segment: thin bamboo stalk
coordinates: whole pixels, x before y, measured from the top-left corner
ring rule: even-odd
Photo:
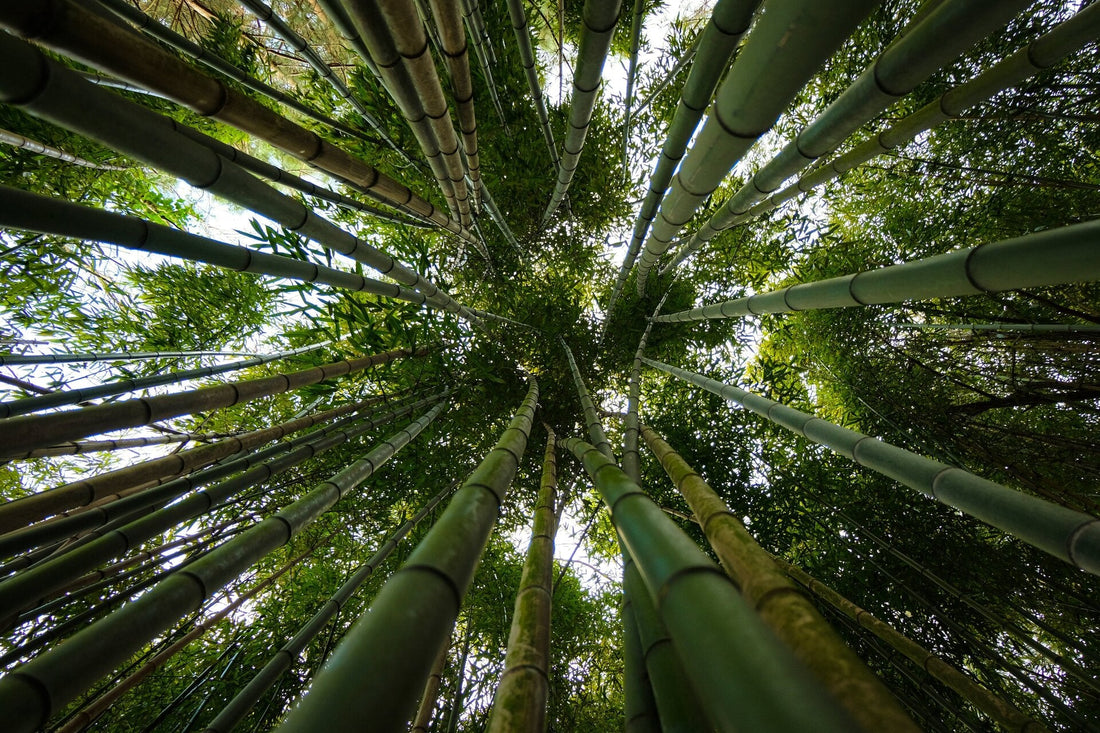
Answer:
[[[580,460],[612,513],[614,526],[636,562],[650,596],[673,641],[688,676],[710,720],[719,730],[822,731],[851,731],[853,723],[755,615],[730,581],[632,480],[590,444],[571,438],[560,442]]]
[[[4,186],[0,186],[0,226],[109,243],[130,249],[201,262],[233,270],[326,285],[356,292],[365,292],[445,310],[443,302],[402,286],[314,263],[225,243],[130,216]],[[30,363],[25,361],[12,361],[12,357],[0,355],[0,364]]]
[[[571,350],[562,337],[558,337],[566,354],[571,373],[577,390],[588,433],[597,448],[611,463],[615,461],[614,452],[607,438],[583,379]]]
[[[136,361],[198,357],[240,356],[251,357],[258,356],[251,352],[221,351],[160,351],[156,352],[100,352],[37,354],[0,354],[0,366],[31,365],[46,364]],[[7,191],[8,187],[0,187],[0,190]]]
[[[225,383],[221,385],[149,397],[121,401],[53,414],[22,416],[0,421],[0,458],[21,454],[31,449],[122,428],[138,427],[177,416],[226,407],[285,392],[403,358],[426,356],[432,349],[422,347],[415,350],[403,348],[262,378]]]
[[[821,600],[834,608],[908,658],[933,677],[943,683],[977,708],[1003,729],[1023,733],[1041,733],[1048,730],[1042,723],[1036,721],[971,678],[938,656],[929,651],[814,578],[800,568],[777,556],[774,560],[782,570]]]
[[[347,414],[378,402],[383,397],[373,397],[365,400],[285,422],[272,427],[249,432],[209,445],[199,447],[72,482],[0,505],[0,532],[9,532],[48,516],[75,507],[84,506],[139,487],[155,486],[162,479],[188,473],[234,454],[248,450],[286,435]]]
[[[624,589],[621,611],[623,632],[624,690],[624,704],[625,730],[629,733],[659,733],[661,729],[651,684],[645,664],[645,658],[637,625],[637,620],[631,597]],[[626,574],[626,563],[633,563],[633,559],[627,561],[628,552],[624,552],[624,578]]]
[[[638,262],[638,295],[644,294],[649,271],[667,250],[678,233],[758,138],[771,129],[778,117],[799,91],[877,2],[872,0],[778,2],[770,0],[764,6],[738,57],[721,86],[711,111],[690,151],[685,155],[653,222],[650,234]]]
[[[204,733],[229,733],[251,710],[261,698],[292,665],[305,648],[340,611],[357,590],[372,577],[374,572],[389,556],[405,536],[455,488],[451,485],[436,495],[412,517],[391,534],[368,561],[356,569],[340,587],[297,632],[288,642],[279,649],[204,729]]]
[[[32,731],[146,643],[183,616],[199,608],[209,598],[254,563],[287,542],[367,478],[430,423],[446,406],[441,403],[363,457],[285,508],[191,564],[185,572],[176,572],[144,595],[0,679],[0,709],[6,710],[6,724],[12,732]]]
[[[962,469],[947,465],[829,422],[736,387],[645,358],[647,364],[736,403],[780,425],[940,502],[959,510],[1092,574],[1100,574],[1100,519],[1052,503],[981,478]]]
[[[559,162],[557,180],[546,210],[542,218],[542,227],[546,226],[561,204],[567,193],[580,160],[599,89],[603,68],[619,13],[621,0],[585,0],[582,16],[583,23],[576,67],[573,80],[573,95],[571,105],[569,126],[563,145],[563,153]]]
[[[42,155],[83,167],[106,171],[119,171],[126,169],[123,167],[96,163],[39,142],[7,130],[0,129],[0,143],[36,154]]]
[[[206,443],[234,436],[238,433],[177,433],[175,434],[150,436],[111,440],[76,442],[72,441],[54,446],[32,450],[11,460],[18,460],[41,457],[54,457],[68,455],[80,455],[97,452],[105,452],[151,446],[190,442],[202,442]]]
[[[340,0],[316,0],[330,22],[337,31],[359,56],[374,76],[381,82],[381,75],[347,12],[343,7]]]
[[[516,39],[521,63],[523,67],[539,121],[540,128],[556,170],[560,163],[539,80],[535,57],[532,47],[529,29],[522,0],[506,0],[511,23]]]
[[[887,688],[843,641],[800,590],[776,567],[769,554],[759,545],[721,499],[678,453],[649,427],[642,425],[641,431],[646,443],[688,503],[724,568],[740,589],[744,597],[762,619],[846,709],[865,731],[915,731],[919,730],[899,706]]]
[[[638,449],[640,399],[642,361],[654,321],[649,320],[636,350],[628,381],[627,411],[623,419],[623,436],[622,468],[627,475],[637,483],[641,484]],[[654,308],[654,314],[659,313],[670,291],[666,291]]]
[[[442,647],[429,675],[411,729],[411,733],[428,733],[438,697],[444,668],[450,646],[448,642]]]
[[[1094,325],[1068,324],[995,323],[900,323],[895,326],[900,329],[913,330],[948,330],[1010,332],[1051,333],[1100,333],[1100,326]]]
[[[964,249],[915,261],[809,283],[803,283],[764,293],[655,317],[656,322],[681,322],[762,314],[892,303],[921,299],[954,297],[1042,286],[1087,282],[1100,279],[1100,259],[1095,256],[1095,242],[1100,230],[1100,222],[1092,221]]]
[[[551,628],[554,540],[558,526],[555,510],[557,487],[557,474],[554,431],[547,428],[548,435],[539,490],[536,501],[531,536],[516,597],[502,676],[496,691],[487,731],[491,733],[541,731],[545,729],[546,707],[549,691],[550,635]]]
[[[322,343],[268,355],[253,357],[245,360],[218,365],[117,381],[91,387],[68,390],[58,390],[48,394],[0,404],[0,419],[34,412],[49,408],[70,405],[162,385],[174,384],[199,378],[243,369],[300,354],[312,352],[331,345],[331,340]]]
[[[632,106],[638,65],[639,48],[641,43],[642,27],[645,5],[644,0],[635,0],[633,9],[630,36],[631,40],[625,99],[625,107],[623,128],[622,161],[624,171],[629,172],[629,160],[628,156],[629,150]]]
[[[162,48],[66,0],[44,0],[33,4],[7,5],[0,9],[0,24],[13,33],[34,37],[35,41],[78,59],[102,71],[160,93],[179,104],[242,130],[297,158],[379,196],[384,201],[407,206],[439,226],[462,237],[462,228],[428,202],[401,184],[304,128],[277,114],[207,74],[178,59]],[[20,85],[20,91],[31,91]]]
[[[365,719],[377,730],[398,730],[407,726],[435,658],[449,635],[466,591],[527,444],[538,396],[537,382],[529,376],[531,386],[524,401],[493,450],[466,481],[402,568],[389,578],[368,609],[352,627],[313,681],[310,690],[283,721],[282,731],[359,731]],[[367,659],[378,675],[348,674],[348,670],[362,670]]]
[[[635,114],[640,115],[669,84],[682,73],[685,68],[692,62],[697,51],[700,38],[698,36],[688,47],[670,70],[654,84],[648,96],[637,107]]]
[[[1052,67],[1069,55],[1094,41],[1100,29],[1100,8],[1090,5],[1042,36],[973,78],[948,90],[938,98],[842,155],[816,167],[778,193],[774,193],[748,210],[722,222],[729,228],[756,218],[809,191],[837,178],[853,168],[905,144],[922,132],[933,128],[948,120],[962,118],[968,109],[1023,81],[1044,69]],[[676,267],[717,234],[709,221],[690,241],[685,243],[661,273]]]
[[[507,132],[508,127],[506,117],[499,98],[492,72],[492,66],[496,63],[496,59],[479,5],[478,0],[462,0],[463,15],[469,34],[474,39],[474,49],[485,76],[490,97],[502,125]]]

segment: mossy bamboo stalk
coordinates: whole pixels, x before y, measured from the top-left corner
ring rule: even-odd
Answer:
[[[374,572],[389,556],[404,537],[455,488],[453,483],[434,497],[412,517],[391,534],[368,561],[359,567],[296,633],[290,640],[279,649],[204,729],[204,733],[229,733],[251,710],[263,695],[292,665],[306,647],[340,611],[357,590],[373,576]]]
[[[692,684],[711,722],[720,730],[819,731],[850,731],[854,724],[762,622],[755,615],[730,581],[632,480],[590,444],[571,438],[560,442],[582,462],[612,514],[613,523],[634,560]]]
[[[539,490],[535,506],[531,540],[528,548],[516,597],[502,676],[496,691],[488,727],[490,733],[541,731],[545,729],[546,707],[549,691],[550,639],[553,587],[553,564],[555,537],[558,525],[555,507],[557,488],[557,475],[554,431],[548,428],[547,444],[544,456]]]
[[[383,397],[373,397],[365,400],[288,421],[271,427],[249,432],[209,445],[199,447],[72,482],[0,505],[0,532],[9,532],[48,516],[75,507],[84,506],[142,486],[156,485],[164,478],[185,474],[237,453],[242,452],[297,431],[355,411],[378,402]]]
[[[539,80],[535,57],[532,47],[529,28],[523,6],[522,0],[506,0],[511,23],[517,42],[521,64],[523,66],[533,100],[541,131],[556,169],[560,163]]]
[[[116,451],[156,445],[190,442],[199,442],[206,443],[234,436],[235,433],[177,433],[172,434],[110,440],[77,442],[73,441],[53,446],[33,450],[19,456],[15,456],[12,460],[20,460],[39,457],[54,457],[68,455],[82,455],[87,453]]]
[[[331,534],[322,541],[291,559],[266,578],[202,621],[198,623],[182,637],[171,644],[101,695],[83,705],[73,716],[57,729],[55,733],[74,733],[83,730],[127,692],[169,661],[174,655],[219,623],[245,603],[273,584],[276,580],[327,543],[334,536]]]
[[[777,556],[774,560],[783,571],[822,601],[831,606],[911,660],[933,677],[957,693],[1005,730],[1020,733],[1042,733],[1048,729],[1006,701],[1002,699],[938,656],[929,651],[814,578],[800,568]]]
[[[275,113],[213,77],[191,66],[160,47],[66,0],[44,0],[31,4],[13,4],[0,8],[0,25],[17,34],[25,36],[100,70],[154,91],[201,114],[226,123],[265,141],[292,156],[375,194],[385,201],[411,208],[444,229],[460,235],[463,231],[459,225],[406,187],[308,130]]]
[[[188,566],[185,571],[174,573],[144,595],[0,679],[0,709],[5,709],[7,725],[12,732],[32,731],[146,643],[183,616],[199,608],[209,598],[255,562],[286,543],[368,477],[429,424],[445,407],[441,403],[360,459],[285,508]]]
[[[777,290],[656,317],[657,322],[680,322],[810,310],[892,303],[923,299],[955,297],[1025,288],[1086,282],[1100,279],[1100,258],[1096,257],[1095,239],[1100,235],[1100,222],[1092,221],[969,248],[910,262],[814,282],[797,284]]]
[[[932,498],[980,520],[1062,560],[1093,574],[1100,574],[1100,519],[1052,503],[981,478],[964,470],[919,455],[879,440],[839,426],[734,386],[645,358],[645,363],[736,403],[782,426]]]
[[[332,344],[331,340],[322,343],[268,355],[251,357],[245,360],[212,366],[116,381],[91,387],[55,391],[47,395],[41,395],[10,402],[0,403],[0,419],[34,412],[49,408],[70,405],[161,385],[174,384],[199,378],[238,370],[317,350]]]
[[[772,194],[746,211],[723,221],[724,228],[729,228],[756,218],[805,193],[837,178],[853,168],[903,145],[922,132],[933,128],[948,120],[961,118],[968,109],[1058,63],[1067,56],[1094,42],[1100,30],[1100,8],[1090,5],[1018,51],[971,79],[950,89],[938,98],[842,155],[816,167],[779,192]],[[713,220],[702,227],[691,240],[683,245],[661,273],[678,266],[720,231],[712,226]]]
[[[649,271],[667,250],[678,233],[758,138],[771,129],[778,117],[810,78],[838,47],[877,2],[873,0],[799,0],[793,3],[769,0],[764,6],[738,57],[720,88],[711,111],[689,152],[685,155],[653,222],[650,234],[638,262],[637,285],[639,294],[644,293]]]
[[[557,181],[542,219],[543,228],[549,222],[565,198],[580,160],[599,89],[603,68],[619,13],[621,0],[585,0],[582,16],[583,25],[574,76],[569,125],[563,144],[563,153],[559,161]]]
[[[47,120],[85,134],[142,161],[161,168],[200,188],[261,214],[333,250],[361,262],[431,298],[437,296],[448,303],[448,310],[461,315],[465,313],[460,305],[421,276],[367,242],[348,233],[293,198],[280,193],[200,143],[179,133],[163,116],[95,86],[45,56],[41,51],[11,36],[0,37],[0,59],[8,59],[0,68],[0,99]],[[4,7],[0,9],[0,24],[5,21]]]
[[[7,130],[0,129],[0,143],[36,154],[53,158],[64,162],[83,167],[106,171],[116,171],[125,170],[124,167],[96,163],[39,142]]]
[[[311,262],[225,243],[134,217],[0,185],[0,226],[110,243],[127,248],[205,263],[238,271],[321,284],[357,292],[365,292],[441,309],[447,308],[444,302],[402,286]],[[9,361],[0,355],[0,363],[26,363]]]
[[[368,356],[344,360],[306,369],[262,378],[232,382],[210,387],[142,398],[121,401],[53,414],[21,416],[0,421],[0,458],[21,454],[31,449],[104,432],[130,427],[138,427],[181,415],[221,408],[285,392],[403,358],[425,356],[432,350],[422,347],[415,350],[403,348]]]
[[[633,266],[677,166],[684,155],[688,144],[740,39],[748,28],[760,0],[720,0],[715,5],[707,24],[693,49],[695,60],[685,84],[665,141],[651,176],[646,196],[639,211],[625,258],[621,266],[606,309],[609,320],[629,273]]]
[[[284,720],[281,731],[358,731],[366,719],[377,731],[406,730],[433,662],[452,629],[462,601],[526,446],[538,399],[538,386],[531,376],[526,398],[493,450],[472,473],[402,568],[389,578],[365,614],[358,619],[314,679],[310,690]],[[378,674],[362,675],[365,662]]]
[[[453,98],[455,102],[471,186],[472,207],[475,213],[481,210],[482,205],[480,161],[475,110],[473,102],[474,93],[467,50],[467,41],[458,0],[430,0],[435,25],[438,30],[441,46],[450,76]]]
[[[655,431],[643,424],[641,431],[644,440],[688,503],[724,568],[740,589],[743,596],[764,621],[810,670],[866,731],[918,731],[916,727],[883,684],[841,639],[808,599],[774,564],[770,555],[759,545],[716,493]]]
[[[428,733],[439,693],[444,668],[449,648],[449,643],[442,647],[431,670],[419,703],[416,715],[409,733]]]

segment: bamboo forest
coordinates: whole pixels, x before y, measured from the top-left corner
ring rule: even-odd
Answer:
[[[1100,731],[1100,1],[1055,0],[0,0],[0,730],[168,732],[779,731]]]

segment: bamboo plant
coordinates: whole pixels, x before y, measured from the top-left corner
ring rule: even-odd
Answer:
[[[542,92],[531,42],[529,28],[522,0],[506,0],[512,27],[516,37],[521,63],[526,76],[538,118],[541,131],[556,169],[560,163]]]
[[[47,145],[10,131],[0,129],[0,143],[36,154],[53,158],[74,165],[106,171],[115,171],[126,170],[123,167],[98,163],[93,162],[51,146]]]

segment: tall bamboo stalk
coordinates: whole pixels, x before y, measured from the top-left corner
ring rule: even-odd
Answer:
[[[716,493],[654,430],[643,425],[641,431],[646,443],[688,503],[723,566],[756,612],[860,724],[865,731],[918,731],[916,727],[883,684],[841,639],[808,599],[783,574]]]
[[[449,643],[442,647],[430,673],[419,703],[416,715],[414,717],[410,733],[428,733],[438,696],[448,652],[450,647]]]
[[[164,49],[76,5],[70,0],[44,0],[31,4],[11,4],[0,7],[0,24],[11,32],[25,36],[107,73],[155,91],[199,113],[226,123],[265,141],[292,156],[375,194],[385,201],[409,207],[441,227],[461,236],[463,231],[459,225],[406,187],[308,130],[277,114],[211,76],[178,59]]]
[[[144,595],[0,679],[0,709],[5,710],[6,726],[14,732],[35,730],[52,715],[178,619],[200,607],[216,592],[261,558],[286,543],[367,478],[428,425],[446,406],[441,403],[355,462],[280,511],[196,561],[183,572],[174,573]]]
[[[506,0],[511,23],[516,39],[521,63],[523,67],[539,121],[540,128],[556,170],[560,162],[540,85],[534,52],[532,48],[529,29],[522,0]]]
[[[877,2],[873,0],[801,0],[784,2],[768,0],[719,91],[711,112],[699,133],[693,146],[683,159],[653,222],[650,234],[638,263],[637,284],[639,295],[644,293],[649,271],[667,250],[678,233],[758,138],[771,129],[778,117],[809,79],[829,57]]]
[[[378,731],[405,730],[437,654],[450,634],[466,591],[527,444],[538,397],[537,383],[529,376],[531,386],[524,401],[497,444],[456,493],[446,509],[400,570],[389,578],[370,606],[344,637],[324,667],[317,674],[309,691],[285,719],[280,731],[358,731],[366,720]],[[362,674],[365,663],[377,673]]]
[[[1100,279],[1100,259],[1095,256],[1095,241],[1100,232],[1100,221],[1092,221],[969,248],[910,262],[809,283],[803,283],[764,293],[655,317],[656,322],[681,322],[808,310],[903,302],[909,300],[954,297],[1041,286],[1088,282]]]
[[[0,143],[36,154],[42,155],[75,165],[105,171],[115,171],[126,170],[122,167],[96,163],[39,142],[7,130],[0,129]]]
[[[42,457],[51,457],[123,450],[156,445],[191,442],[200,442],[207,443],[236,435],[232,433],[179,433],[173,434],[111,440],[76,442],[72,441],[57,445],[33,450],[19,456],[15,456],[12,460]]]
[[[639,341],[632,364],[628,382],[627,411],[623,421],[623,441],[622,468],[627,475],[637,483],[641,484],[638,450],[639,420],[642,360],[654,322],[650,319]],[[659,313],[671,290],[666,290],[655,307],[654,314]]]
[[[1052,503],[981,478],[964,470],[933,460],[783,405],[772,400],[660,362],[644,359],[645,363],[743,406],[782,426],[924,494],[980,520],[1060,559],[1094,574],[1100,574],[1100,519]]]
[[[627,76],[627,82],[624,102],[625,106],[623,129],[622,158],[622,164],[627,177],[629,180],[629,151],[631,119],[634,91],[638,67],[638,58],[642,32],[642,22],[644,14],[644,0],[635,0],[633,9],[630,33],[630,55]]]
[[[819,599],[837,610],[911,660],[929,674],[957,693],[1005,730],[1023,733],[1041,733],[1048,729],[938,656],[929,651],[814,578],[800,568],[777,556],[774,561],[785,572]]]
[[[424,356],[432,351],[426,346],[415,350],[403,348],[268,377],[226,383],[221,385],[162,395],[121,401],[53,414],[22,416],[0,421],[0,458],[21,454],[31,449],[122,428],[137,427],[186,414],[226,407],[285,392],[403,358]]]
[[[557,210],[567,193],[578,165],[597,97],[604,64],[609,48],[614,29],[618,19],[621,0],[585,0],[582,15],[583,25],[574,77],[569,126],[563,144],[563,153],[559,161],[557,181],[542,219],[542,227],[546,226]]]
[[[592,445],[572,438],[560,442],[582,462],[612,514],[612,522],[634,559],[648,591],[710,721],[721,730],[818,731],[851,731],[853,724],[763,623],[758,619],[730,581],[635,483]]]
[[[502,125],[507,132],[508,127],[505,115],[497,91],[491,67],[496,63],[496,58],[490,42],[490,38],[477,0],[461,0],[463,8],[463,16],[470,36],[474,41],[474,49],[485,76],[490,97]]]
[[[800,195],[837,178],[853,168],[903,145],[922,132],[933,128],[948,120],[961,118],[968,109],[1023,81],[1044,69],[1052,67],[1069,55],[1094,41],[1100,30],[1100,8],[1090,5],[1042,36],[973,78],[948,90],[938,98],[842,155],[814,168],[778,193],[774,193],[744,212],[722,220],[726,228],[741,224],[769,212]],[[685,243],[661,273],[679,265],[719,232],[708,221],[691,240]]]
[[[492,733],[539,731],[545,730],[549,678],[551,614],[552,610],[554,540],[558,526],[555,510],[557,475],[554,431],[547,428],[548,435],[539,489],[534,512],[531,541],[528,548],[516,597],[502,676],[495,694],[488,730]]]
[[[160,351],[156,352],[99,352],[36,354],[0,354],[0,366],[30,365],[45,364],[136,361],[198,357],[238,356],[253,357],[257,355],[250,352],[222,351]],[[4,199],[4,202],[22,202],[26,199],[13,199]],[[0,187],[2,191],[13,190],[6,187]]]
[[[1038,333],[1065,333],[1069,334],[1082,333],[1100,333],[1100,326],[1094,325],[1068,324],[995,323],[898,323],[895,327],[906,330],[956,330],[978,332],[1015,332]]]
[[[389,556],[404,537],[455,488],[453,483],[435,496],[411,518],[391,534],[368,561],[356,569],[352,574],[297,632],[294,636],[275,653],[270,659],[228,703],[206,727],[203,733],[229,733],[251,710],[263,695],[293,664],[307,646],[342,609],[349,599],[373,576],[374,572]]]
[[[331,345],[331,340],[321,343],[269,355],[253,357],[245,360],[218,365],[111,382],[92,387],[56,391],[51,393],[0,404],[0,418],[16,416],[49,408],[75,404],[161,385],[174,384],[199,378],[243,369],[300,354],[312,352]]]
[[[126,493],[131,493],[138,487],[156,486],[164,479],[188,473],[240,452],[246,451],[289,434],[350,413],[381,401],[383,397],[373,397],[365,400],[295,419],[270,427],[241,434],[216,443],[195,448],[72,482],[0,505],[0,533],[13,531],[45,517],[75,507],[83,506]]]

